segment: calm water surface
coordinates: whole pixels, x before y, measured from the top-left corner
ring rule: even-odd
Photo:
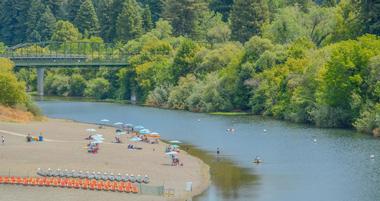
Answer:
[[[106,118],[114,122],[120,121],[137,125],[142,125],[161,134],[164,139],[177,139],[195,145],[189,149],[201,157],[212,166],[212,174],[213,182],[209,189],[194,200],[201,201],[247,201],[251,200],[260,201],[375,201],[380,200],[380,141],[369,136],[345,130],[327,129],[319,129],[303,125],[294,124],[251,116],[244,116],[236,117],[210,115],[118,104],[74,101],[52,100],[48,101],[39,101],[38,104],[47,116],[57,118],[64,118],[93,123],[98,123],[100,119]],[[264,164],[256,165],[251,162],[258,155],[264,160]],[[216,158],[214,154],[218,146],[221,150],[221,156]],[[226,128],[235,128],[233,135],[226,132]],[[370,154],[375,154],[375,160],[370,159]]]

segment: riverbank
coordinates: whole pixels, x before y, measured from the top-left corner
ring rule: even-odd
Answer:
[[[0,146],[1,153],[0,158],[1,163],[0,170],[0,175],[7,175],[26,176],[34,176],[37,168],[67,169],[84,170],[104,172],[123,173],[149,175],[151,179],[151,186],[164,186],[168,189],[174,189],[174,196],[168,197],[144,195],[138,195],[103,192],[86,191],[66,189],[38,188],[0,185],[0,200],[24,200],[32,198],[49,201],[53,196],[56,201],[77,200],[126,200],[150,201],[173,200],[184,200],[201,193],[206,190],[210,182],[209,167],[199,159],[192,156],[182,151],[179,156],[184,166],[180,167],[173,167],[169,158],[164,153],[166,144],[162,143],[153,145],[144,143],[133,143],[143,149],[131,151],[126,148],[128,143],[126,136],[122,137],[123,144],[113,144],[114,128],[107,127],[97,130],[105,137],[105,143],[101,144],[99,154],[88,154],[85,146],[87,142],[84,138],[88,137],[87,128],[96,128],[96,125],[75,122],[68,120],[48,119],[40,123],[35,121],[23,124],[8,122],[0,122],[0,134],[6,137],[5,145]],[[47,141],[39,143],[26,143],[25,137],[28,133],[37,136],[41,131]],[[192,182],[194,190],[190,193],[185,192],[186,182]]]

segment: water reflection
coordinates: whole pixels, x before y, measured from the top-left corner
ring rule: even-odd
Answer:
[[[220,193],[224,199],[233,200],[239,198],[239,191],[242,187],[255,185],[259,183],[259,176],[255,174],[252,174],[252,171],[246,168],[239,167],[226,156],[216,155],[212,153],[202,150],[194,146],[190,145],[182,145],[181,147],[185,150],[190,154],[201,159],[210,166],[211,179],[214,185]]]

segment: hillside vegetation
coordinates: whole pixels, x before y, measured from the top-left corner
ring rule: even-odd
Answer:
[[[45,85],[46,94],[64,96],[83,96],[104,99],[128,100],[135,94],[140,103],[160,107],[202,112],[217,112],[242,111],[297,122],[311,123],[321,127],[334,127],[353,128],[366,133],[379,132],[380,120],[380,2],[359,0],[203,0],[71,0],[50,1],[42,0],[3,0],[0,4],[0,41],[9,46],[27,41],[42,41],[49,40],[65,42],[76,41],[89,41],[98,43],[113,42],[115,54],[121,52],[127,55],[128,67],[117,69],[68,69],[48,70]],[[19,79],[27,83],[28,90],[35,90],[36,70],[21,69],[16,71]],[[43,51],[49,47],[38,47]]]

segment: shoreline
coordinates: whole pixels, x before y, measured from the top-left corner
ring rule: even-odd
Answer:
[[[131,105],[135,106],[153,108],[158,109],[178,111],[182,111],[186,112],[206,114],[218,116],[227,116],[231,117],[244,116],[255,116],[272,120],[284,122],[293,124],[298,125],[302,125],[320,129],[334,129],[351,131],[360,133],[371,136],[376,137],[373,133],[360,132],[353,127],[341,128],[331,128],[319,127],[314,124],[312,124],[305,122],[295,122],[283,119],[277,119],[271,116],[267,116],[255,114],[249,112],[243,111],[216,112],[198,112],[186,110],[182,110],[171,108],[156,106],[144,104],[140,104],[138,103],[134,104],[127,100],[123,100],[109,99],[100,100],[92,98],[84,97],[73,97],[51,96],[44,96],[41,100],[39,96],[33,96],[35,100],[39,101],[43,101],[43,98],[48,99],[44,101],[50,100],[71,101],[97,102],[100,103],[109,103],[127,105]]]
[[[101,171],[108,170],[117,173],[117,171],[128,172],[142,175],[146,173],[151,177],[151,185],[155,186],[164,185],[165,188],[174,189],[175,195],[170,197],[164,196],[136,195],[126,195],[122,196],[116,193],[100,192],[91,192],[76,190],[79,194],[70,190],[52,190],[59,196],[63,196],[62,200],[73,200],[82,193],[85,193],[88,199],[97,200],[103,200],[107,198],[109,200],[131,199],[144,201],[167,200],[174,200],[183,201],[194,197],[206,191],[211,183],[210,178],[210,167],[200,159],[182,150],[179,156],[184,165],[183,167],[174,167],[169,165],[167,156],[165,156],[163,150],[167,144],[162,141],[157,145],[152,145],[145,143],[136,143],[133,145],[144,148],[142,150],[128,151],[126,144],[131,143],[126,141],[126,137],[123,137],[124,144],[119,144],[109,143],[113,138],[114,128],[109,126],[101,129],[100,133],[104,134],[105,138],[105,143],[101,145],[101,149],[99,153],[95,155],[87,153],[82,147],[86,142],[83,138],[88,136],[88,132],[84,129],[88,127],[93,127],[97,129],[98,125],[66,119],[50,118],[45,118],[45,121],[33,121],[26,123],[4,122],[0,122],[0,134],[6,136],[6,144],[0,146],[1,153],[0,160],[3,164],[0,168],[0,175],[7,175],[8,172],[15,176],[35,175],[35,171],[38,167],[55,169],[60,168]],[[0,185],[0,194],[16,194],[20,199],[14,198],[15,201],[22,200],[26,193],[32,197],[37,196],[41,191],[47,194],[52,193],[33,187],[24,187]],[[40,132],[42,132],[46,141],[41,143],[26,143],[24,138],[27,134],[33,132],[34,137]],[[185,192],[185,183],[190,181],[192,182],[192,192]],[[124,160],[110,160],[116,155]],[[135,167],[131,166],[132,160],[135,165]],[[0,200],[7,200],[7,198],[0,198]],[[22,188],[28,189],[24,192]]]

